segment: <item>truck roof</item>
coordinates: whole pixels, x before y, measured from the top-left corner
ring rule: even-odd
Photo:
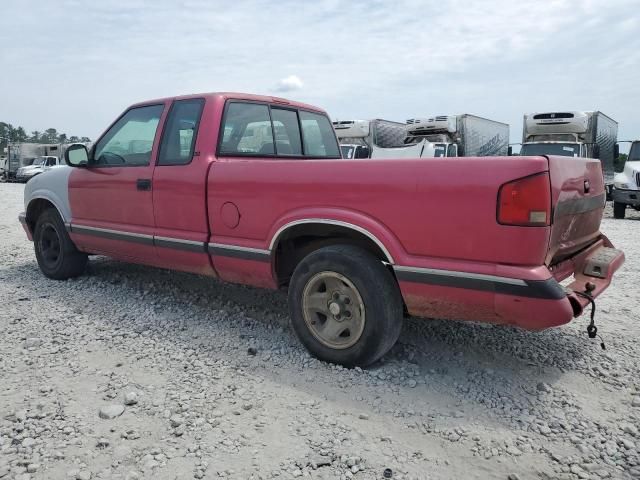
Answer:
[[[163,103],[168,101],[189,99],[194,98],[207,98],[211,99],[218,98],[223,100],[232,99],[273,103],[277,103],[307,110],[311,110],[320,113],[326,114],[325,110],[312,105],[300,102],[289,100],[281,97],[234,92],[210,92],[206,93],[192,94],[152,99],[135,103],[131,107],[146,105],[153,103]]]

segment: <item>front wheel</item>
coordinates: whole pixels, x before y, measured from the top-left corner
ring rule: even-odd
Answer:
[[[626,208],[626,204],[618,202],[614,202],[613,204],[613,208],[614,218],[617,219],[624,219],[625,217]]]
[[[78,251],[70,238],[60,217],[55,209],[50,208],[44,211],[37,219],[33,235],[36,258],[39,266],[44,275],[51,279],[62,280],[78,276],[84,272],[88,259],[87,255]]]
[[[402,327],[403,305],[398,285],[392,274],[381,261],[365,250],[351,245],[333,245],[316,250],[303,259],[293,273],[289,288],[289,306],[292,325],[299,339],[312,354],[322,360],[350,367],[370,365],[386,353],[397,341]]]

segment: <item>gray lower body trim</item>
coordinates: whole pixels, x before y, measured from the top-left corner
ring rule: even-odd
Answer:
[[[561,299],[566,297],[566,292],[557,282],[554,278],[543,280],[527,280],[484,274],[436,269],[401,266],[393,266],[397,279],[402,281],[491,292],[531,298],[550,299]],[[206,253],[226,257],[265,262],[271,262],[271,250],[216,243],[208,243],[168,237],[161,237],[94,227],[71,225],[69,229],[74,233],[90,235],[117,240],[121,240],[198,253]]]
[[[70,232],[75,233],[94,236],[109,239],[126,241],[143,244],[153,245],[153,236],[144,234],[133,233],[101,228],[96,227],[82,226],[72,224]]]
[[[215,243],[208,243],[208,249],[209,253],[222,256],[251,260],[267,262],[271,262],[271,251],[269,250],[223,244]]]
[[[557,204],[555,208],[554,216],[559,216],[574,215],[588,212],[594,210],[604,208],[607,194],[603,193],[600,195],[590,197],[567,200],[562,201]]]
[[[205,242],[201,242],[181,239],[165,237],[154,236],[154,245],[160,247],[171,249],[181,250],[186,251],[198,253],[207,253],[207,247]]]
[[[262,249],[252,248],[225,244],[201,242],[177,238],[156,236],[121,231],[103,228],[66,224],[68,231],[79,234],[90,235],[108,239],[126,241],[160,247],[197,253],[207,253],[214,255],[251,260],[267,262],[271,262],[271,251]]]
[[[434,269],[395,266],[394,270],[399,281],[418,283],[456,288],[484,291],[523,297],[545,299],[561,299],[566,297],[566,292],[553,277],[546,280],[526,280],[490,275]]]

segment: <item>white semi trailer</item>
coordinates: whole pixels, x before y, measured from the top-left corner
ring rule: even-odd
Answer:
[[[345,158],[424,158],[470,156],[490,156],[507,155],[509,132],[509,125],[468,114],[427,118],[417,118],[408,120],[406,124],[381,119],[337,121],[333,123]]]
[[[436,156],[456,157],[485,156],[504,156],[508,155],[509,133],[509,125],[501,122],[469,114],[462,114],[458,115],[448,115],[425,118],[413,118],[406,121],[406,128],[409,142],[425,140],[436,146]]]
[[[616,121],[599,111],[565,111],[563,112],[549,112],[533,113],[524,115],[523,130],[523,142],[519,155],[553,155],[592,158],[601,160],[608,195],[613,187],[614,174],[614,160],[617,156],[617,137],[618,125]]]
[[[334,121],[333,126],[340,143],[343,158],[418,158],[424,156],[430,156],[428,150],[425,155],[426,141],[419,144],[406,144],[407,133],[404,124],[381,119],[357,120]]]

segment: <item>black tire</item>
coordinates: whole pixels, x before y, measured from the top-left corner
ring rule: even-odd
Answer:
[[[33,235],[36,258],[39,266],[44,275],[52,279],[63,280],[81,275],[84,271],[88,260],[88,255],[78,251],[69,236],[62,220],[55,209],[51,208],[42,212],[37,219]]]
[[[625,217],[626,208],[626,204],[618,202],[614,202],[613,205],[613,210],[614,218],[617,219],[624,219]]]
[[[301,342],[313,355],[322,360],[350,367],[357,366],[363,367],[372,364],[386,353],[396,342],[401,332],[403,315],[403,304],[398,285],[392,273],[385,267],[381,261],[365,250],[351,245],[333,245],[318,249],[307,256],[297,265],[291,278],[288,295],[290,315],[293,328]],[[343,278],[330,280],[340,282],[347,288],[347,292],[354,291],[362,305],[362,309],[348,302],[343,307],[355,310],[354,317],[362,317],[358,331],[352,338],[349,329],[339,335],[338,341],[343,341],[343,334],[347,333],[344,339],[348,346],[330,347],[311,328],[322,329],[322,324],[330,320],[328,315],[319,314],[319,327],[312,327],[316,320],[309,321],[309,309],[305,315],[305,296],[310,299],[309,288],[322,274]],[[334,294],[326,287],[327,302],[333,303]],[[351,312],[345,310],[343,319],[353,320]],[[342,322],[334,316],[332,322]],[[321,291],[315,294],[323,295]]]

